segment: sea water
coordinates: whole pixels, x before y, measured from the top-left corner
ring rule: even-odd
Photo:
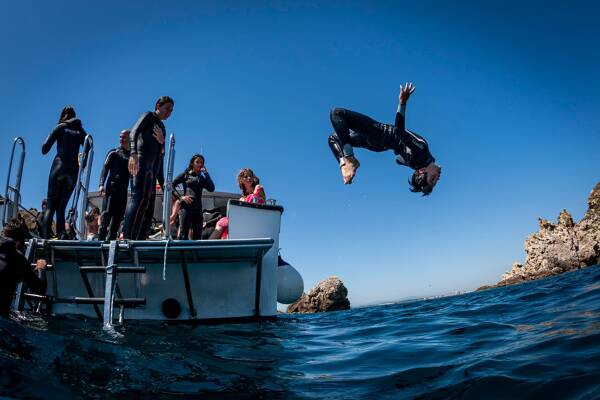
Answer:
[[[570,273],[524,284],[449,297],[359,308],[348,311],[308,315],[281,315],[277,322],[199,326],[128,322],[113,333],[104,332],[97,321],[28,315],[19,321],[0,320],[0,395],[15,398],[114,398],[171,399],[194,398],[243,399],[386,399],[419,398],[512,399],[516,398],[583,399],[600,398],[600,265]]]

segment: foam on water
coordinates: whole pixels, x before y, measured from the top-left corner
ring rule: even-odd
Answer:
[[[0,321],[0,395],[21,398],[154,398],[260,398],[303,399],[428,398],[600,398],[600,265],[571,273],[525,284],[450,297],[368,307],[349,311],[314,315],[283,315],[277,322],[212,326],[200,326],[130,323],[111,334],[102,332],[100,322],[28,316],[22,321]]]

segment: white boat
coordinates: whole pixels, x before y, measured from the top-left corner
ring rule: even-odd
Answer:
[[[48,264],[45,274],[47,290],[45,295],[28,294],[23,286],[18,287],[12,309],[18,311],[30,310],[45,311],[52,315],[77,315],[102,320],[105,327],[128,320],[196,321],[201,322],[250,321],[277,318],[279,233],[283,208],[277,205],[258,205],[231,199],[233,194],[220,193],[207,195],[205,208],[227,201],[227,215],[229,219],[229,240],[173,240],[165,234],[161,240],[99,242],[82,240],[53,240],[31,239],[26,248],[26,256],[32,264],[39,258],[47,259]],[[81,168],[72,208],[80,209],[76,232],[79,238],[85,238],[85,226],[83,216],[88,206],[88,185],[94,144],[90,139],[88,162]],[[171,183],[173,174],[174,138],[171,134],[167,163],[168,167],[164,204],[171,204]],[[170,232],[168,218],[170,207],[164,206],[162,210],[163,232]],[[10,187],[20,197],[20,168],[18,184]],[[291,290],[300,296],[303,288],[296,287]],[[289,299],[290,288],[284,288]]]

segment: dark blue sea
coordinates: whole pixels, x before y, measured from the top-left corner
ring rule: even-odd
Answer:
[[[527,398],[562,399],[600,399],[600,265],[574,272],[524,284],[449,297],[359,308],[350,311],[311,315],[282,315],[277,322],[204,326],[128,323],[111,334],[103,332],[98,321],[27,316],[21,321],[0,321],[0,395],[11,398],[89,398],[172,399],[195,398],[236,399],[404,399],[504,399]]]

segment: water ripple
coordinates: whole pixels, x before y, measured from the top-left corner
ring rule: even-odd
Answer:
[[[277,322],[204,326],[130,323],[111,334],[104,332],[97,321],[65,318],[46,319],[32,315],[16,321],[0,320],[0,395],[16,398],[123,398],[127,396],[144,399],[166,398],[271,399],[390,399],[406,398],[429,399],[464,398],[469,399],[544,398],[600,399],[600,267],[596,266],[543,280],[451,297],[391,304],[316,315],[283,315]]]

